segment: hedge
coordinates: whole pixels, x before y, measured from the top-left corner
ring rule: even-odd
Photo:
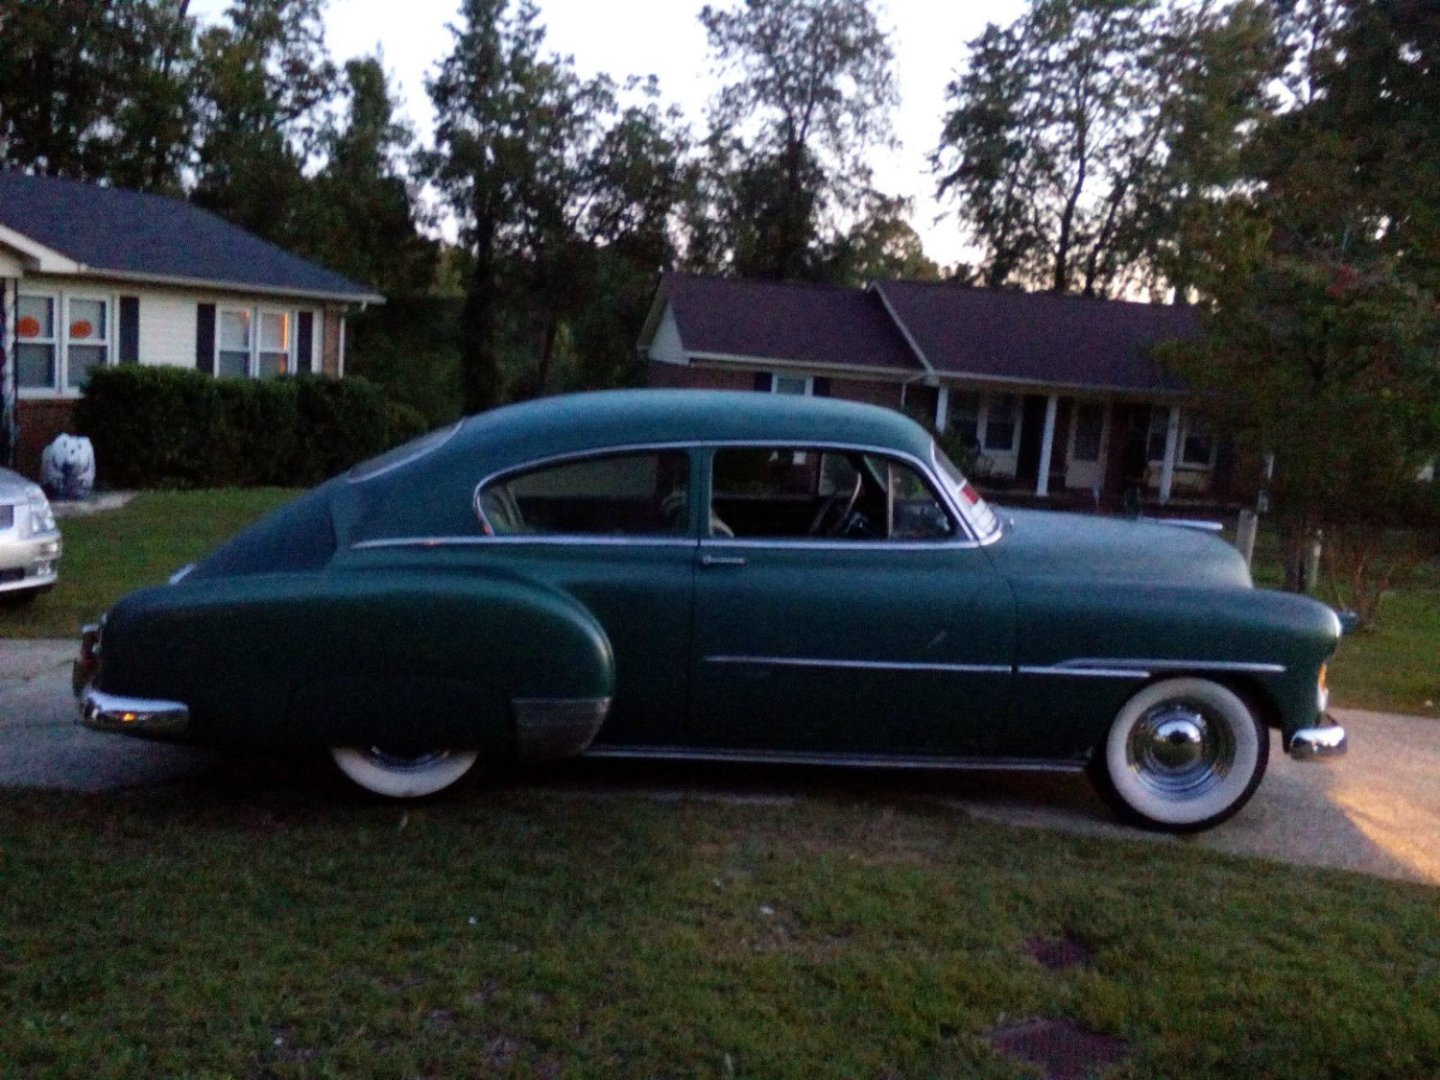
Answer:
[[[425,431],[427,424],[417,411],[389,400],[375,386],[358,378],[336,379],[306,374],[257,380],[217,379],[199,372],[158,366],[125,365],[93,369],[75,415],[75,426],[94,443],[99,483],[110,488],[165,488],[237,486],[310,486]]]

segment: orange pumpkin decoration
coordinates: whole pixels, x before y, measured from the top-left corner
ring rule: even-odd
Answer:
[[[94,330],[92,323],[86,320],[77,320],[72,322],[69,328],[69,334],[71,338],[78,338],[87,339],[93,336]]]
[[[33,316],[23,316],[16,322],[16,330],[18,338],[31,338],[38,337],[41,332],[41,322]]]

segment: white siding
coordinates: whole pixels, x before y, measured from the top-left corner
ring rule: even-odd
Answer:
[[[18,278],[24,275],[24,267],[19,258],[4,248],[0,246],[0,278]]]
[[[668,303],[648,349],[648,359],[671,364],[686,364],[687,360],[683,344],[672,307]]]

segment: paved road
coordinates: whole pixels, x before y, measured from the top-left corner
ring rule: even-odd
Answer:
[[[1144,833],[1117,823],[1080,778],[1051,776],[984,774],[922,778],[922,791],[976,817],[999,822],[1156,843],[1192,843],[1217,850],[1306,865],[1342,868],[1385,877],[1440,884],[1440,720],[1336,709],[1351,734],[1350,754],[1333,765],[1298,764],[1285,757],[1273,742],[1270,772],[1249,806],[1234,820],[1199,837],[1179,839]],[[217,753],[95,734],[74,725],[68,666],[76,645],[69,641],[0,642],[0,787],[50,788],[100,792],[155,785],[213,772],[224,765]],[[667,797],[784,801],[827,788],[826,772],[773,769],[763,771],[686,767],[661,769],[597,762],[572,765],[553,779],[536,773],[536,784],[581,784],[589,790],[629,790]],[[886,775],[863,780],[881,791],[888,784],[911,792],[917,778]]]

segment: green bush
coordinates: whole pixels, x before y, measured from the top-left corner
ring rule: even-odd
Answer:
[[[307,374],[259,380],[217,379],[199,372],[173,368],[127,365],[95,369],[76,412],[76,427],[94,443],[99,481],[105,486],[123,488],[175,488],[233,486],[309,486],[425,431],[427,424],[416,410],[389,400],[373,385],[359,378],[340,380]]]

